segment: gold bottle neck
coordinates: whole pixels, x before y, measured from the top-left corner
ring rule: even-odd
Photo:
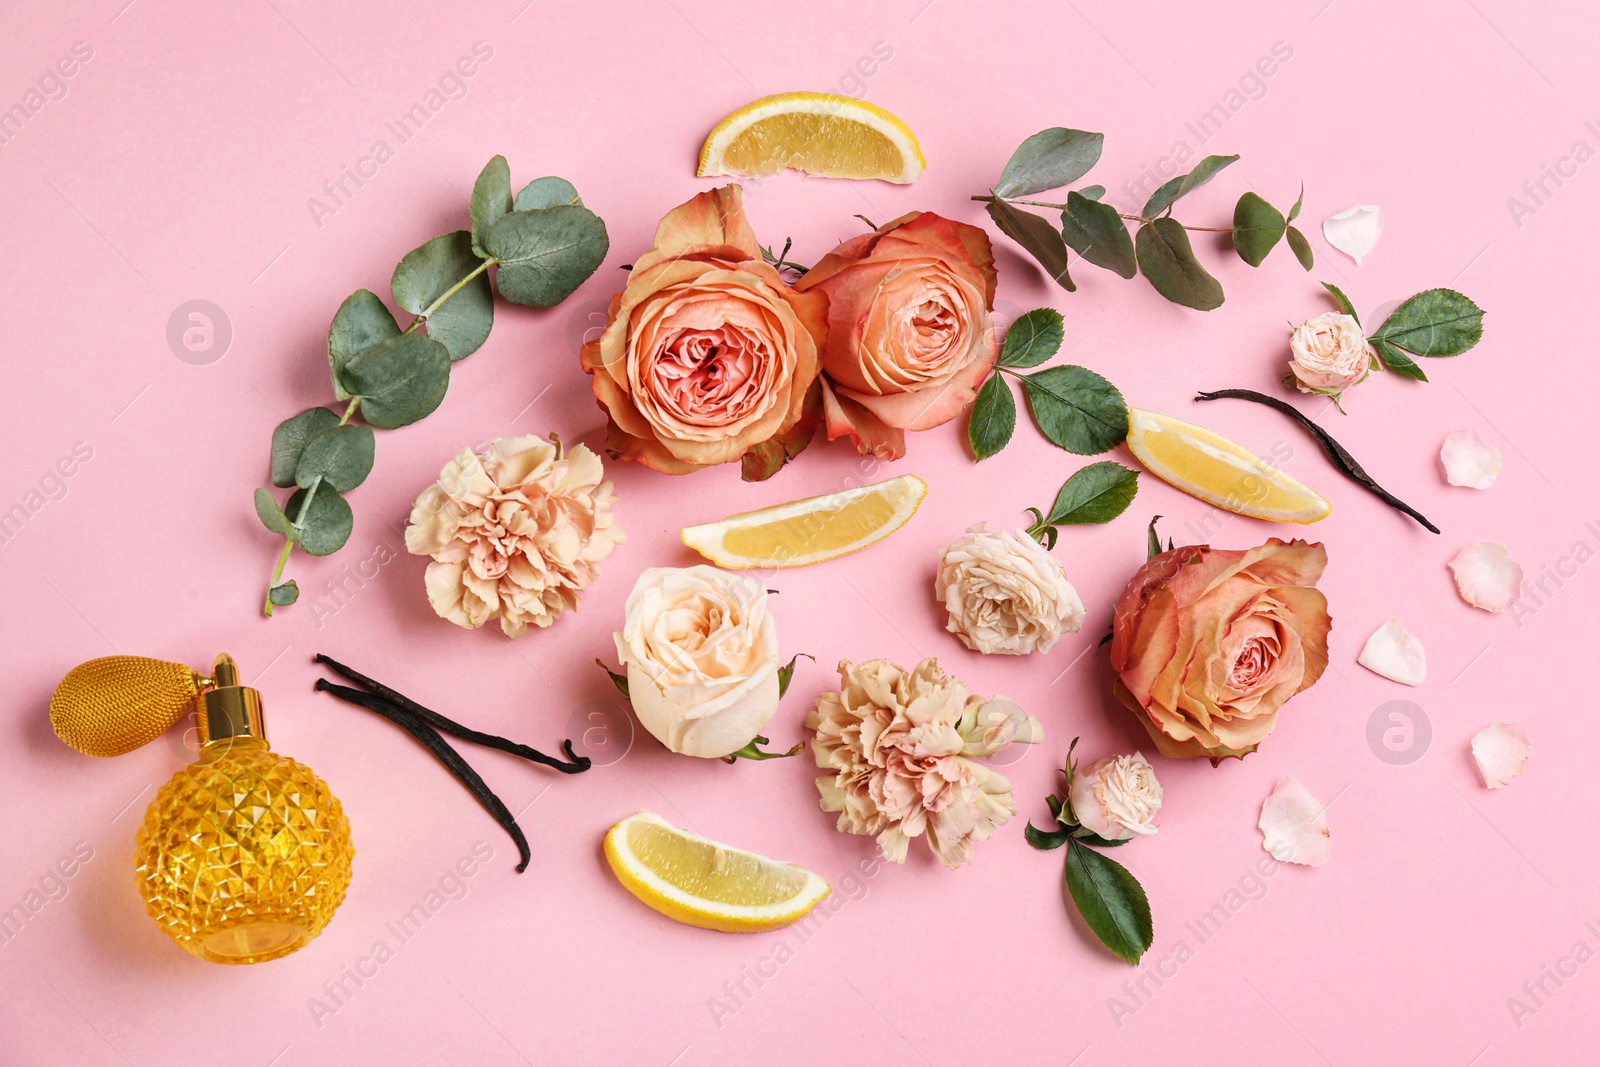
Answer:
[[[267,742],[261,694],[257,689],[240,684],[237,666],[228,654],[222,653],[216,659],[210,685],[201,695],[196,708],[201,747],[219,742],[232,742],[244,738],[260,739],[264,746]]]

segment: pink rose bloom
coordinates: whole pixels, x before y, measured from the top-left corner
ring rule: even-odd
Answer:
[[[1289,364],[1292,380],[1301,392],[1337,397],[1346,389],[1366,379],[1372,366],[1372,354],[1359,324],[1349,315],[1337,312],[1327,312],[1303,323],[1291,332],[1290,346],[1292,358]]]
[[[1069,797],[1073,811],[1081,825],[1106,840],[1126,840],[1136,836],[1155,834],[1154,818],[1162,806],[1163,791],[1152,766],[1141,752],[1099,759],[1072,775]]]
[[[839,664],[840,690],[822,695],[806,719],[817,765],[830,773],[817,779],[821,809],[838,813],[837,829],[852,834],[875,835],[884,858],[904,863],[911,838],[925,836],[933,853],[952,870],[971,860],[971,842],[984,840],[1014,815],[1015,807],[1009,781],[976,759],[990,756],[1011,742],[1034,743],[1042,739],[1042,726],[1007,699],[986,700],[969,694],[964,685],[946,675],[930,657],[909,671],[884,659]]]
[[[913,212],[866,234],[847,240],[821,259],[795,286],[797,293],[825,292],[828,299],[828,331],[823,351],[824,412],[829,440],[849,435],[862,453],[894,459],[905,455],[904,431],[929,429],[953,419],[970,405],[997,357],[991,316],[996,280],[992,250],[985,231],[929,212]]]
[[[529,625],[544,627],[577,604],[578,595],[598,577],[597,563],[625,538],[613,519],[614,487],[603,478],[602,460],[581,443],[565,454],[559,441],[530,436],[495,440],[482,455],[466,448],[443,469],[438,481],[416,499],[404,537],[411,554],[432,556],[425,575],[428,598],[439,616],[469,629],[497,619],[507,637],[521,636]]]

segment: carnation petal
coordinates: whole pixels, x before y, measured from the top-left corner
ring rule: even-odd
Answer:
[[[1381,237],[1384,227],[1382,211],[1377,205],[1355,205],[1326,219],[1323,225],[1324,236],[1333,247],[1348,254],[1359,266]]]
[[[1496,722],[1480,730],[1471,740],[1471,751],[1486,785],[1490,789],[1503,788],[1522,771],[1531,754],[1531,746],[1527,733],[1521,725]]]
[[[1323,805],[1296,776],[1289,775],[1280,778],[1273,791],[1264,803],[1258,825],[1263,834],[1263,846],[1276,860],[1314,866],[1324,865],[1331,856],[1331,839]]]
[[[1426,662],[1424,648],[1419,638],[1409,632],[1398,619],[1390,619],[1370,636],[1358,658],[1357,662],[1385,678],[1410,686],[1420,685],[1426,679]]]
[[[1448,484],[1486,490],[1493,485],[1502,467],[1502,453],[1496,448],[1483,441],[1477,432],[1469,429],[1453,432],[1444,439],[1440,456]]]
[[[1449,562],[1460,595],[1468,604],[1490,612],[1503,612],[1517,600],[1523,581],[1523,570],[1509,555],[1504,545],[1494,541],[1481,541],[1464,546]]]

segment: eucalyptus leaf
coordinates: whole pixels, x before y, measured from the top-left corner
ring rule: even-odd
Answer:
[[[1068,272],[1068,250],[1060,232],[1043,218],[1030,212],[1020,210],[1007,203],[996,201],[987,203],[988,212],[1000,230],[1023,247],[1061,287],[1070,292],[1077,289]]]
[[[1441,357],[1458,355],[1472,348],[1481,339],[1483,310],[1463,294],[1447,288],[1436,288],[1419,293],[1402,302],[1379,327],[1372,337],[1373,341],[1382,340],[1418,356]]]
[[[1062,231],[1065,242],[1089,262],[1114,272],[1130,280],[1137,272],[1135,250],[1126,226],[1115,207],[1084,196],[1076,191],[1068,194],[1066,207],[1062,213]]]
[[[427,334],[446,346],[452,360],[460,360],[478,349],[488,339],[493,323],[493,294],[486,269],[458,289],[454,288],[484,265],[473,250],[471,231],[461,230],[433,238],[404,257],[393,272],[391,287],[397,305],[424,319]],[[433,306],[447,293],[451,294],[443,303]]]
[[[344,492],[359,486],[370,473],[374,461],[375,437],[370,427],[346,424],[329,429],[307,441],[295,471],[295,484],[307,489],[320,479],[336,490]]]
[[[1159,187],[1146,203],[1140,214],[1147,218],[1152,218],[1168,208],[1180,198],[1208,183],[1215,175],[1238,159],[1239,155],[1223,156],[1206,156],[1190,172],[1173,178]]]
[[[296,485],[295,473],[303,450],[307,441],[339,424],[339,416],[326,407],[313,407],[281,422],[273,431],[271,442],[271,481],[274,486],[285,488]]]
[[[269,489],[259,486],[254,492],[254,505],[256,513],[263,526],[271,532],[279,534],[291,540],[295,540],[297,531],[277,503]]]
[[[552,307],[566,298],[600,266],[610,246],[604,222],[587,208],[575,204],[528,211],[514,211],[501,218],[489,231],[486,247],[499,265],[496,282],[500,294],[513,302],[536,307]]]
[[[1285,233],[1286,219],[1277,209],[1253,192],[1245,192],[1236,205],[1233,220],[1233,244],[1240,258],[1253,267],[1259,266]]]
[[[531,210],[566,205],[581,205],[581,199],[575,187],[565,179],[553,176],[547,176],[536,179],[528,184],[516,195],[513,206],[518,211]]]
[[[1304,269],[1309,272],[1314,267],[1314,255],[1309,243],[1300,230],[1289,224],[1285,230],[1286,242]]]
[[[1030,822],[1025,825],[1024,834],[1027,843],[1037,849],[1044,850],[1053,850],[1067,844],[1070,836],[1070,831],[1063,827],[1056,827],[1049,830],[1039,830]]]
[[[470,202],[471,237],[471,250],[479,257],[488,258],[486,237],[491,227],[512,209],[509,166],[504,155],[495,155],[476,178]]]
[[[285,606],[292,605],[298,599],[299,591],[296,583],[293,579],[271,587],[269,591],[269,600],[275,606]]]
[[[1371,342],[1384,366],[1402,376],[1420,381],[1428,381],[1427,376],[1420,366],[1405,353],[1383,338],[1372,338]]]
[[[1073,840],[1067,854],[1065,877],[1069,891],[1087,925],[1113,954],[1130,963],[1137,963],[1153,941],[1153,924],[1147,896],[1137,881],[1122,865]]]
[[[1060,312],[1051,308],[1038,308],[1025,313],[1017,318],[1008,329],[1002,345],[999,361],[1001,366],[1017,368],[1031,368],[1047,361],[1058,352],[1064,340],[1064,320]]]
[[[1322,282],[1323,287],[1327,290],[1339,311],[1349,316],[1359,324],[1359,319],[1352,303],[1346,295],[1336,286],[1330,283]]]
[[[392,429],[418,421],[434,411],[442,401],[449,383],[450,359],[448,350],[438,341],[420,334],[408,334],[384,342],[349,363],[344,369],[343,378],[352,395],[360,396],[360,412],[366,422],[379,428]]]
[[[980,388],[969,413],[968,440],[975,458],[980,461],[996,454],[1006,446],[1014,432],[1016,420],[1015,400],[1008,385],[1001,374],[993,373]]]
[[[1096,201],[1101,200],[1104,196],[1106,192],[1106,188],[1101,185],[1090,185],[1077,190],[1078,194],[1089,200]]]
[[[1115,461],[1101,461],[1087,466],[1074,473],[1061,488],[1044,522],[1050,525],[1078,525],[1107,523],[1124,512],[1131,503],[1137,491],[1137,473]]]
[[[1199,310],[1208,311],[1220,306],[1225,300],[1220,283],[1203,268],[1195,257],[1185,229],[1174,219],[1163,217],[1141,226],[1136,239],[1137,260],[1140,268],[1156,290],[1170,301]]]
[[[393,316],[377,295],[366,289],[360,289],[353,293],[341,304],[330,326],[328,346],[330,368],[336,399],[347,400],[353,395],[344,388],[341,371],[352,360],[384,341],[400,336],[401,331]]]
[[[1034,420],[1043,434],[1054,444],[1076,454],[1093,455],[1106,451],[1125,439],[1128,431],[1127,407],[1123,396],[1112,383],[1093,371],[1073,364],[1044,369],[1024,377],[1023,384]]]
[[[995,191],[996,195],[1009,198],[1025,196],[1066,185],[1087,173],[1099,159],[1103,148],[1104,134],[1059,127],[1039,131],[1022,142],[1005,165]]]
[[[353,525],[353,516],[349,504],[330,486],[323,484],[314,490],[300,488],[290,498],[284,510],[297,527],[297,542],[309,555],[324,556],[337,551],[348,541]],[[305,503],[309,493],[310,503]]]

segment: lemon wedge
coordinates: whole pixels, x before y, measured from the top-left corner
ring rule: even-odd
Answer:
[[[734,514],[720,521],[682,528],[682,542],[719,566],[730,569],[798,567],[842,556],[886,538],[909,521],[927,494],[927,485],[921,478],[908,474],[849,490],[807,498],[762,509]]]
[[[848,96],[811,92],[791,92],[760,98],[732,112],[713,129],[702,147],[697,170],[698,176],[762,176],[791,168],[822,177],[877,179],[904,185],[915,180],[926,167],[916,136],[904,122],[885,109]]]
[[[1266,520],[1304,524],[1315,523],[1330,514],[1333,506],[1324,497],[1242,447],[1203,427],[1145,409],[1130,408],[1127,443],[1132,454],[1155,475],[1182,491],[1230,512]]]
[[[611,868],[623,886],[651,908],[683,924],[727,932],[762,932],[790,925],[800,919],[831,892],[828,882],[806,868],[725,846],[674,827],[652,813],[642,811],[612,826],[604,840],[604,851]]]

